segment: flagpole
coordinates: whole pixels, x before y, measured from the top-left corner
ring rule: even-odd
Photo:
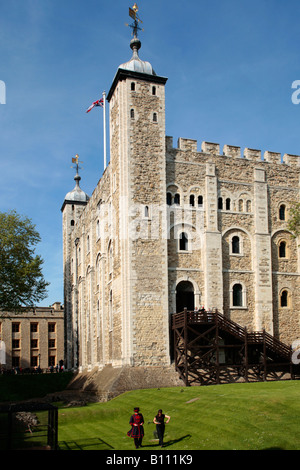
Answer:
[[[104,153],[104,170],[105,170],[107,165],[106,148],[106,94],[104,90],[102,94],[103,96],[103,131]]]

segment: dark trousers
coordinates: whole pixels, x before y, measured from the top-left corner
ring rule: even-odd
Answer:
[[[138,438],[134,438],[135,447],[137,448],[141,446],[142,444],[142,439],[144,438],[140,437]]]
[[[159,441],[159,445],[163,446],[163,440],[165,428],[165,425],[163,424],[157,424],[156,427],[157,432]]]

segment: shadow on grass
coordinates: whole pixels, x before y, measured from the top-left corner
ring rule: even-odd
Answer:
[[[163,447],[168,447],[173,445],[177,443],[182,441],[182,440],[190,438],[192,436],[189,434],[186,435],[181,437],[181,438],[170,440],[164,443]],[[142,448],[143,447],[145,448],[152,447],[156,448],[160,447],[158,442],[154,444],[143,444]]]
[[[101,439],[99,438],[92,438],[90,439],[85,439],[73,441],[60,441],[58,444],[60,450],[113,450],[114,448],[110,445]]]
[[[164,447],[168,447],[182,441],[182,440],[190,438],[192,436],[189,434],[186,435],[178,439],[176,439],[170,440],[164,443]]]
[[[103,440],[99,438],[91,438],[89,439],[76,440],[68,441],[59,441],[58,444],[59,450],[72,450],[70,451],[77,450],[115,450],[113,447]],[[170,440],[164,443],[164,447],[168,447],[178,443],[185,439],[191,438],[191,434],[186,435],[181,437],[177,439]],[[143,444],[142,447],[146,449],[150,447],[156,448],[160,447],[159,444]]]

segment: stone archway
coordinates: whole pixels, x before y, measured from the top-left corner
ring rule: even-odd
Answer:
[[[180,281],[176,287],[176,312],[182,312],[186,307],[187,309],[188,310],[194,310],[195,307],[194,302],[194,288],[193,284],[189,281]]]

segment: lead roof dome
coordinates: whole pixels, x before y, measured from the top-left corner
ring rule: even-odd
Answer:
[[[130,46],[133,52],[132,58],[127,62],[120,65],[119,68],[121,69],[148,74],[151,75],[156,75],[155,71],[153,70],[152,66],[149,62],[145,61],[144,61],[139,58],[138,51],[141,47],[141,43],[139,39],[135,37],[130,41]]]
[[[73,190],[67,193],[65,197],[66,202],[67,201],[82,202],[86,202],[89,200],[89,196],[81,189],[79,185],[79,180],[80,182],[81,178],[78,173],[77,173],[74,178],[76,184]]]

